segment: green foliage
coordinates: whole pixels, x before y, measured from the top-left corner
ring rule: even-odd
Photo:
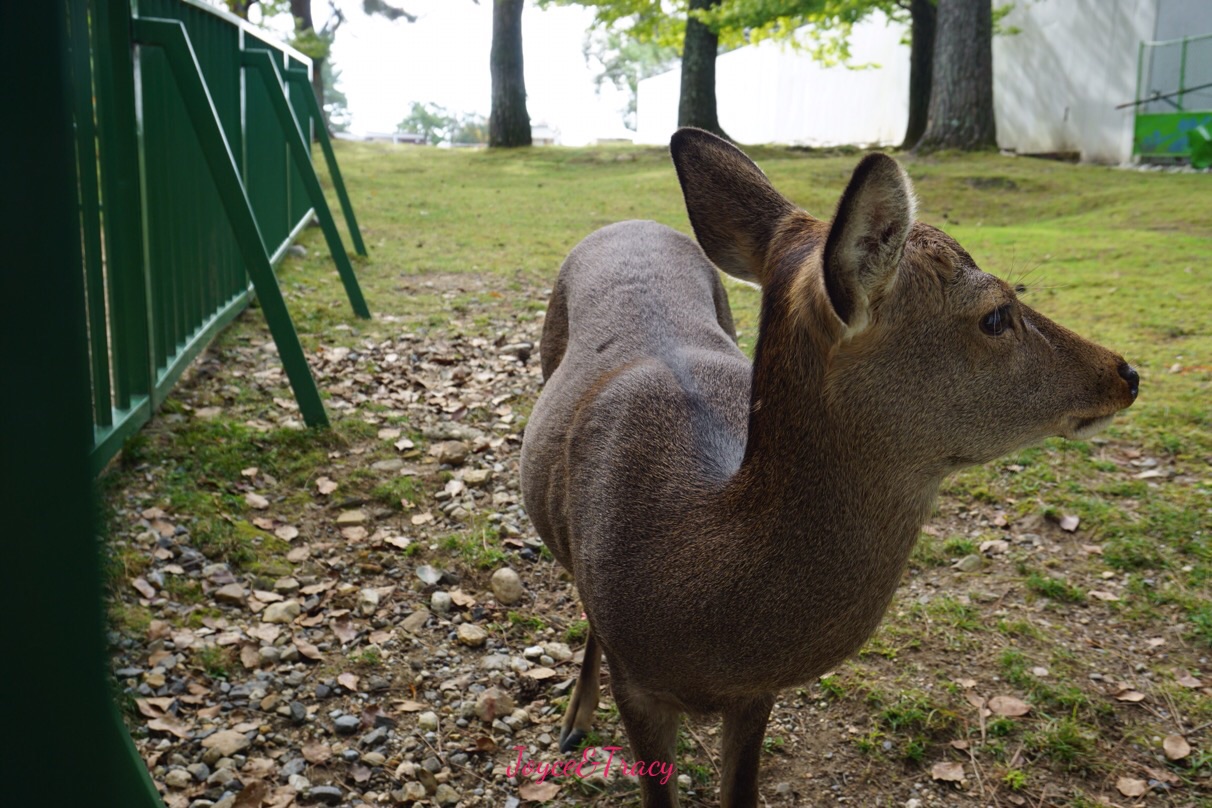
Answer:
[[[601,70],[595,76],[595,85],[599,93],[603,84],[610,83],[617,89],[628,93],[628,106],[623,114],[624,124],[633,130],[636,126],[637,101],[639,81],[670,69],[678,59],[678,49],[652,41],[641,41],[628,36],[622,30],[611,29],[592,29],[586,33],[583,48],[583,53],[588,64],[596,61],[602,65]]]
[[[466,144],[486,143],[488,139],[487,123],[483,116],[473,113],[450,113],[442,106],[432,103],[413,102],[410,112],[397,126],[398,131],[422,135],[430,145],[437,145],[441,143]]]

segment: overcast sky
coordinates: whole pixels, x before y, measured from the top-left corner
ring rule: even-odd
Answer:
[[[338,0],[348,19],[338,30],[332,53],[353,118],[351,129],[355,133],[395,131],[396,124],[406,116],[412,102],[433,102],[459,113],[477,112],[487,117],[490,110],[490,80],[489,57],[492,33],[492,0],[394,0],[397,5],[420,17],[415,24],[362,15],[359,0]],[[587,66],[581,51],[591,12],[578,6],[543,10],[528,3],[523,14],[523,41],[528,110],[533,124],[546,123],[560,130],[562,143],[574,145],[624,133],[620,109],[626,105],[626,96],[607,84],[599,97],[593,85],[594,67]],[[316,22],[319,26],[326,4],[315,1]]]

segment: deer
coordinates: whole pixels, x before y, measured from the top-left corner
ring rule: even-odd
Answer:
[[[1058,325],[1019,301],[1017,289],[983,271],[952,237],[915,219],[915,196],[907,173],[893,157],[871,152],[858,163],[830,221],[815,218],[785,199],[743,151],[708,132],[687,128],[673,134],[670,151],[696,241],[655,221],[623,221],[590,233],[565,259],[549,298],[539,349],[544,385],[525,428],[520,467],[524,507],[547,548],[573,579],[589,625],[583,660],[559,735],[561,752],[576,751],[598,706],[602,656],[608,662],[611,688],[635,760],[673,762],[681,715],[722,715],[720,801],[723,808],[756,806],[762,741],[777,692],[814,681],[856,652],[878,626],[907,567],[908,558],[947,475],[1056,436],[1083,440],[1099,431],[1138,397],[1139,375],[1121,356]],[[728,299],[718,270],[761,287],[760,319],[752,364],[740,350]],[[676,778],[641,777],[643,808],[678,806]]]

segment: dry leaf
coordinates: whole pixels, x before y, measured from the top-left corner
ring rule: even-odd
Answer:
[[[427,511],[422,513],[411,516],[411,523],[417,526],[433,522],[434,518],[431,512]]]
[[[415,443],[411,440],[407,438],[402,438],[394,443],[395,448],[400,451],[404,451],[415,448]]]
[[[960,782],[964,780],[964,768],[961,763],[948,761],[934,764],[931,770],[931,775],[934,780],[949,782]]]
[[[1026,715],[1031,709],[1030,705],[1014,697],[1008,696],[997,696],[990,699],[988,705],[989,709],[996,715],[1007,717],[1015,717]]]
[[[424,705],[423,704],[413,700],[406,700],[394,703],[397,709],[403,712],[418,712],[424,709]]]
[[[324,659],[323,655],[316,646],[296,635],[293,640],[294,644],[301,656],[314,661],[319,661]]]
[[[1060,528],[1065,531],[1071,533],[1076,531],[1080,523],[1079,517],[1072,515],[1066,515],[1061,518],[1059,524]]]
[[[322,495],[327,495],[332,493],[338,488],[338,484],[327,476],[321,476],[316,481],[317,490]]]
[[[333,632],[342,644],[347,644],[353,641],[358,636],[358,630],[348,618],[343,618],[332,621],[331,628]]]
[[[963,688],[970,689],[976,686],[977,684],[976,680],[971,678],[961,678],[959,679],[953,679],[954,682]]]
[[[1106,591],[1096,590],[1091,590],[1087,593],[1090,597],[1107,602],[1117,602],[1121,599],[1114,594]]]
[[[401,436],[401,429],[397,428],[381,428],[377,434],[378,438],[384,440],[395,440]]]
[[[337,678],[338,683],[350,691],[357,691],[359,683],[359,678],[357,675],[350,672],[345,672],[340,674]]]
[[[382,541],[400,549],[405,549],[412,543],[408,538],[395,536],[386,538]]]
[[[960,739],[950,741],[950,745],[954,748],[960,750],[966,750],[970,747],[968,741]]]
[[[244,644],[241,648],[240,654],[241,662],[245,669],[251,670],[259,667],[260,661],[258,646],[251,644]]]
[[[246,504],[255,509],[265,509],[269,507],[269,501],[263,496],[256,493],[250,492],[245,495]]]
[[[1177,671],[1176,682],[1185,688],[1196,689],[1202,687],[1202,682],[1187,671]]]
[[[233,803],[232,808],[261,808],[265,800],[269,798],[270,786],[262,780],[257,780],[247,784],[241,791]]]
[[[1182,760],[1188,756],[1191,752],[1191,748],[1186,739],[1179,735],[1167,735],[1163,742],[1163,749],[1168,760],[1175,761]]]
[[[292,541],[299,536],[299,532],[298,528],[290,525],[282,525],[275,530],[274,533],[276,537],[284,541]]]
[[[260,529],[268,531],[274,529],[275,522],[272,518],[264,517],[255,517],[252,521],[254,525]]]
[[[172,715],[163,715],[163,716],[149,720],[146,726],[151,730],[165,732],[169,733],[180,739],[188,739],[190,736],[189,728],[179,719]]]
[[[350,772],[355,782],[360,784],[368,781],[371,776],[371,772],[370,768],[362,764],[355,763],[351,768]]]
[[[1116,785],[1117,790],[1125,796],[1132,797],[1138,797],[1144,795],[1148,790],[1147,783],[1143,780],[1125,777],[1122,777],[1117,780]]]
[[[455,589],[449,592],[453,605],[463,608],[468,608],[474,605],[476,601],[474,597],[464,592],[460,589]]]
[[[245,477],[251,478],[256,477],[259,472],[258,467],[253,466],[245,468],[241,471],[241,475]]]
[[[522,799],[541,802],[548,801],[554,799],[560,790],[560,785],[551,781],[546,781],[542,782],[528,782],[522,785],[519,789],[519,795]]]
[[[1146,698],[1145,694],[1135,690],[1127,689],[1115,694],[1114,698],[1118,701],[1132,703],[1137,703],[1142,701]]]
[[[557,672],[551,668],[543,667],[539,667],[527,671],[525,675],[526,675],[533,679],[540,681],[548,679],[557,676]]]
[[[315,765],[323,764],[332,757],[332,748],[323,742],[314,742],[303,745],[301,752],[306,761]]]

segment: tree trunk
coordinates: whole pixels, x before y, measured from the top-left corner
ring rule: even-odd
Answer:
[[[312,89],[323,119],[316,124],[326,127],[325,131],[331,132],[325,109],[325,89],[323,81],[323,69],[324,57],[313,57]],[[295,21],[296,33],[307,32],[315,33],[310,0],[290,0],[290,6],[291,14]]]
[[[678,125],[698,127],[723,137],[727,137],[720,126],[717,113],[715,72],[718,47],[718,34],[693,17],[687,19],[682,59],[680,99],[678,113]],[[721,0],[690,0],[690,10],[707,9],[717,6]]]
[[[521,19],[523,0],[494,0],[493,19],[493,36],[490,55],[492,90],[491,109],[489,124],[489,147],[510,147],[529,146],[532,142],[530,122],[526,106],[526,94],[524,80]]]
[[[988,0],[939,0],[931,96],[926,130],[917,146],[917,150],[928,151],[943,148],[974,150],[997,147],[993,99],[992,51],[992,3]]]
[[[936,0],[911,0],[910,6],[911,24],[911,65],[909,95],[909,117],[901,149],[912,149],[921,138],[926,128],[931,92],[937,13]]]

